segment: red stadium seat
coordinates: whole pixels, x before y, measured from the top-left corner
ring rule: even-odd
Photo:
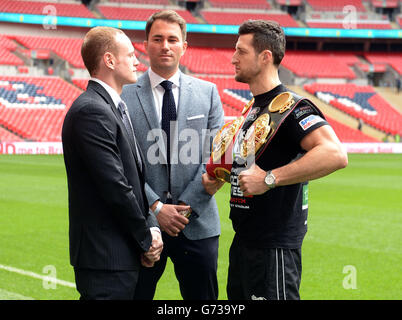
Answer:
[[[24,77],[0,76],[0,88],[6,89],[4,95],[11,91],[15,93],[23,87],[27,89],[15,100],[10,99],[10,95],[6,96],[0,96],[0,125],[17,134],[26,139],[37,141],[61,141],[61,129],[64,116],[74,100],[82,91],[58,77]],[[40,99],[44,99],[49,102],[43,104],[39,103]],[[18,82],[18,86],[14,85]]]
[[[58,16],[66,16],[77,17],[94,18],[94,16],[83,4],[67,3],[62,3],[51,1],[26,1],[6,0],[2,0],[0,3],[0,12],[21,13],[30,14]]]
[[[313,52],[291,51],[288,50],[281,64],[298,76],[308,78],[332,78],[353,79],[357,77],[349,66],[360,61],[358,59],[353,53],[336,53]]]
[[[358,119],[360,118],[366,123],[380,130],[393,135],[397,134],[402,135],[402,115],[395,109],[370,86],[361,86],[353,84],[330,84],[312,83],[303,86],[305,90],[315,95],[324,101],[352,116]],[[367,107],[373,108],[367,111]]]
[[[362,2],[362,0],[334,0],[330,1],[314,0],[307,0],[307,3],[312,7],[314,11],[337,11],[342,12],[344,7],[347,6],[352,6],[356,9],[354,10],[361,12],[365,12],[366,10]]]
[[[248,13],[228,12],[224,12],[209,11],[203,10],[201,13],[204,18],[207,22],[211,24],[232,25],[239,25],[245,21],[249,19],[256,19],[273,20],[277,22],[284,27],[299,27],[298,23],[287,13]]]
[[[209,0],[209,2],[213,7],[226,8],[234,8],[255,9],[264,9],[266,10],[271,8],[269,4],[266,0],[250,0],[246,1],[242,0]]]
[[[145,8],[118,7],[99,5],[99,9],[104,16],[108,19],[129,20],[141,21],[145,21],[154,13],[160,10],[160,8],[151,9]],[[193,16],[192,16],[190,12],[185,10],[174,10],[178,13],[185,19],[187,23],[198,23],[198,20]]]

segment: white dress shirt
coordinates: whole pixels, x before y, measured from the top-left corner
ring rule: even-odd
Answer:
[[[162,109],[163,97],[165,92],[164,88],[160,84],[161,82],[167,80],[171,81],[173,83],[172,87],[172,91],[175,101],[176,111],[177,113],[177,108],[179,100],[180,75],[179,69],[170,79],[166,79],[153,72],[150,67],[148,73],[150,81],[156,110],[156,114],[160,124],[162,120]]]
[[[93,78],[89,79],[98,83],[107,91],[111,98],[116,108],[118,108],[118,105],[122,100],[119,94],[110,86],[101,80],[96,78],[91,77]]]

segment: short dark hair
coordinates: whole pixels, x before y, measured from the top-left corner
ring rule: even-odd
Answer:
[[[147,21],[145,31],[147,41],[153,23],[158,19],[166,21],[170,23],[177,23],[180,27],[182,33],[183,41],[186,41],[186,21],[176,12],[172,10],[163,10],[155,13],[151,15]]]
[[[272,52],[274,65],[279,66],[285,54],[286,41],[284,32],[278,23],[274,21],[258,20],[246,20],[239,28],[238,34],[241,35],[249,34],[253,34],[253,41],[252,45],[257,53],[260,53],[264,50],[269,50]]]

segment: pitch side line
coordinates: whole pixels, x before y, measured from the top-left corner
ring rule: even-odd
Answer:
[[[72,288],[76,288],[75,283],[70,282],[63,280],[58,279],[56,278],[38,274],[33,272],[20,269],[0,264],[0,269],[15,273],[26,276],[54,283],[58,285],[59,285]]]

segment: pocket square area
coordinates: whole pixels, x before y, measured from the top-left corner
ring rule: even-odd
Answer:
[[[187,117],[187,120],[193,120],[197,119],[204,118],[204,114],[199,114],[201,115],[190,116],[192,117]]]

